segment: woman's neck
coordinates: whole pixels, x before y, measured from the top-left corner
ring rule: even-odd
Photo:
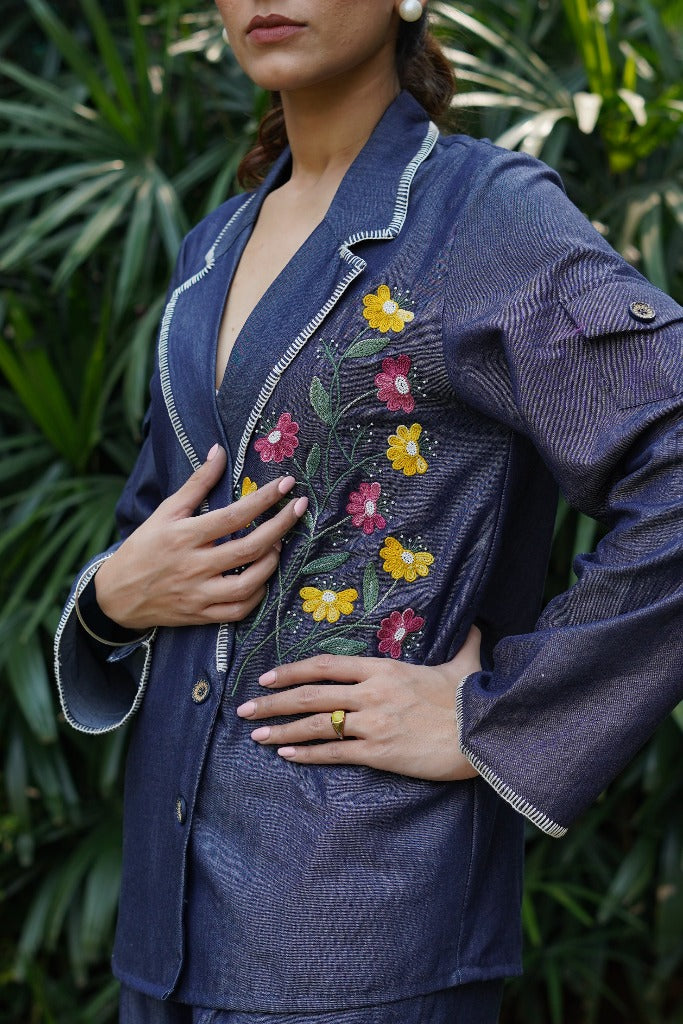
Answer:
[[[400,88],[397,75],[373,74],[372,70],[360,82],[355,74],[352,88],[337,79],[323,87],[281,94],[288,139],[292,154],[291,185],[298,189],[317,186],[324,180],[334,179],[340,181],[346,171],[361,150],[385,111],[398,94]]]

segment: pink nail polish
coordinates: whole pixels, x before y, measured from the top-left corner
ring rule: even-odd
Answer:
[[[296,481],[294,476],[288,475],[281,480],[278,485],[278,490],[282,495],[289,493],[295,485]]]
[[[294,503],[294,512],[297,517],[301,517],[305,512],[308,506],[308,497],[301,497]]]
[[[219,446],[216,442],[211,448],[208,453],[206,459],[207,463],[208,462],[212,461],[215,457],[218,451]]]
[[[273,669],[260,676],[259,681],[260,686],[270,686],[274,684],[276,680],[276,673]]]
[[[244,703],[237,708],[236,712],[239,717],[249,717],[255,713],[256,709],[256,704],[253,700]]]
[[[270,727],[260,727],[250,733],[252,740],[257,741],[264,741],[268,739],[270,735],[271,731]]]
[[[277,750],[278,755],[285,759],[293,758],[296,754],[295,748],[291,747],[282,747]]]

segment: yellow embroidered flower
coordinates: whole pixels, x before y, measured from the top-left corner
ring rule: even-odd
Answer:
[[[351,588],[338,592],[327,590],[322,591],[313,587],[304,587],[298,592],[303,599],[303,610],[311,614],[316,622],[326,620],[332,623],[337,622],[341,614],[348,615],[354,611],[353,603],[358,597],[357,591]]]
[[[392,298],[390,290],[386,285],[382,284],[378,288],[376,293],[371,293],[364,296],[363,301],[364,306],[363,315],[372,329],[378,329],[382,333],[386,333],[390,330],[396,333],[403,331],[406,322],[410,322],[415,318],[413,313],[400,308],[397,302]]]
[[[415,423],[409,428],[404,425],[398,425],[396,435],[391,435],[388,440],[389,446],[386,455],[392,463],[392,469],[402,471],[405,476],[412,476],[416,474],[423,474],[427,471],[428,463],[420,454],[419,439],[423,430],[420,424]]]
[[[258,484],[250,479],[247,475],[242,482],[241,493],[241,497],[243,497],[254,492],[258,489]]]
[[[383,567],[386,572],[391,574],[393,580],[404,579],[409,582],[415,581],[417,576],[426,577],[429,571],[429,567],[434,561],[434,556],[428,552],[414,552],[406,548],[396,539],[392,537],[387,537],[383,546],[380,550],[380,555],[384,560]]]

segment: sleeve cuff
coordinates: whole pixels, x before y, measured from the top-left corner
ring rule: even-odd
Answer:
[[[483,779],[494,789],[496,793],[517,811],[545,833],[555,838],[561,838],[568,832],[567,827],[560,825],[516,792],[499,777],[497,773],[460,740],[460,751],[478,772]],[[459,738],[464,735],[463,717],[464,713],[464,689],[468,681],[472,676],[468,675],[459,684],[456,696],[456,718]]]

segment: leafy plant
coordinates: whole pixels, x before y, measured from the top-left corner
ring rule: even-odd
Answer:
[[[119,868],[119,835],[125,730],[94,740],[62,727],[51,682],[50,638],[74,570],[111,539],[113,506],[134,457],[150,365],[151,344],[178,242],[187,228],[227,195],[265,99],[241,75],[221,40],[217,15],[184,0],[141,5],[139,0],[72,0],[56,6],[43,0],[7,0],[0,36],[0,380],[0,679],[1,777],[0,864],[3,934],[0,943],[0,1023],[105,1024],[116,1016],[116,988],[107,968]],[[606,2],[564,0],[457,3],[432,0],[430,10],[459,72],[457,114],[466,129],[540,155],[562,172],[572,197],[624,255],[674,294],[683,294],[683,142],[681,136],[681,0]],[[509,985],[503,1020],[513,1024],[682,1024],[683,827],[681,823],[680,732],[672,718],[584,819],[559,843],[529,830],[524,916],[527,950],[526,976]],[[595,543],[597,526],[564,506],[560,507],[548,593],[570,584],[572,558]],[[364,580],[364,602],[375,601],[376,580]],[[315,476],[322,453],[310,452],[306,472]]]

